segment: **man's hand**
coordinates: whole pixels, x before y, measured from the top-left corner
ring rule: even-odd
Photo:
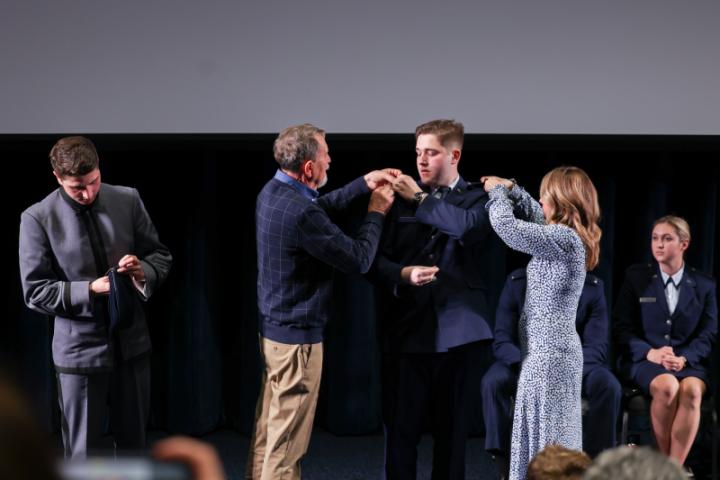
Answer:
[[[422,191],[422,190],[414,179],[408,175],[399,175],[395,180],[392,185],[393,190],[405,200],[409,201],[413,199],[415,193]]]
[[[647,354],[646,357],[650,362],[662,365],[665,358],[669,356],[671,357],[675,355],[671,346],[665,346],[657,349],[650,349]]]
[[[488,192],[498,185],[504,185],[508,190],[512,189],[514,183],[510,180],[495,176],[484,176],[479,180],[484,183],[484,188],[486,192]]]
[[[97,279],[90,283],[89,288],[92,295],[96,295],[105,296],[109,295],[110,287],[109,278],[108,276],[104,276]]]
[[[402,173],[399,169],[387,168],[385,169],[372,171],[364,176],[367,186],[372,192],[379,187],[393,182],[397,176],[401,175]]]
[[[370,199],[368,206],[368,212],[377,212],[386,215],[394,201],[394,194],[390,186],[391,185],[384,185],[375,189],[372,193]]]
[[[123,273],[129,275],[136,281],[140,283],[145,282],[145,274],[141,263],[139,259],[134,255],[124,255],[118,263],[118,272]]]
[[[436,279],[436,275],[439,270],[439,268],[435,266],[406,266],[401,271],[401,278],[407,283],[413,286],[423,286],[430,283]]]

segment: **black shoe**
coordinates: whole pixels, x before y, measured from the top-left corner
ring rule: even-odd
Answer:
[[[493,454],[492,457],[496,464],[498,475],[498,480],[507,480],[509,477],[509,459],[505,455],[499,454]]]

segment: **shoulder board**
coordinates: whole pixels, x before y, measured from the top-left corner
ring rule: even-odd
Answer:
[[[483,183],[479,182],[468,182],[466,183],[466,187],[465,189],[469,191],[479,189],[484,189]]]
[[[526,278],[526,270],[525,268],[521,268],[511,272],[509,276],[511,280],[515,281],[516,280],[521,280]]]
[[[708,280],[715,281],[715,280],[713,276],[705,272],[698,270],[693,267],[690,267],[689,270],[692,274],[705,279]]]

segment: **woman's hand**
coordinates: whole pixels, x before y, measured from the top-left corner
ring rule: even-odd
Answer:
[[[665,356],[662,362],[662,366],[669,371],[680,371],[685,368],[687,362],[686,358],[682,356],[669,355]]]
[[[666,346],[656,349],[650,349],[646,356],[647,360],[653,363],[663,365],[663,360],[667,357],[674,357],[674,353],[672,347],[668,346]]]
[[[503,185],[509,190],[513,188],[514,182],[510,180],[495,176],[484,176],[479,180],[484,183],[484,188],[486,192],[488,192],[498,185]]]

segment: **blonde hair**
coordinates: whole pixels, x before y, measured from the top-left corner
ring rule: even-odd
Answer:
[[[599,263],[601,230],[598,225],[600,210],[596,188],[588,176],[582,169],[572,166],[562,166],[554,169],[547,173],[542,180],[540,188],[540,196],[551,202],[553,209],[551,218],[545,219],[550,223],[556,223],[565,225],[575,230],[584,244],[586,253],[586,270],[592,270]]]
[[[675,229],[680,241],[690,241],[691,239],[690,228],[688,222],[683,218],[678,216],[670,215],[666,215],[656,220],[653,224],[653,230],[657,225],[662,224],[667,224],[671,226]]]

